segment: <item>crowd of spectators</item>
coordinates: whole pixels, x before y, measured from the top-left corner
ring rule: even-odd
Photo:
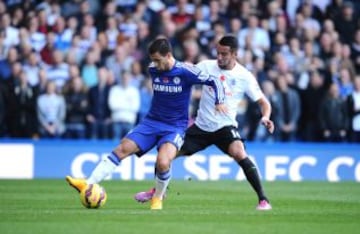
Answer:
[[[259,124],[259,108],[245,98],[238,106],[239,130],[244,138],[250,141],[307,141],[360,142],[360,2],[341,0],[174,0],[71,0],[67,1],[55,0],[1,0],[0,5],[0,137],[19,138],[120,139],[147,113],[151,101],[152,91],[151,82],[146,72],[149,61],[147,54],[147,44],[160,34],[168,37],[172,43],[175,57],[194,64],[203,59],[216,57],[215,45],[220,36],[231,33],[238,37],[240,48],[238,52],[239,62],[253,72],[273,107],[272,118],[276,125],[275,134],[269,136]],[[191,117],[195,117],[201,90],[194,89],[190,111]]]

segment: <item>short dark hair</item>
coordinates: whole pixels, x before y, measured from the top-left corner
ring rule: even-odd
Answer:
[[[165,38],[158,38],[151,42],[148,48],[148,50],[149,54],[153,54],[157,52],[161,55],[164,56],[167,54],[172,52],[172,48],[170,42]]]
[[[237,51],[238,49],[238,39],[233,35],[229,34],[224,36],[219,40],[219,44],[223,46],[229,46],[232,51]]]

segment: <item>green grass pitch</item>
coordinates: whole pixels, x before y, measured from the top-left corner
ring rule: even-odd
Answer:
[[[82,233],[92,234],[99,233],[106,234],[121,233],[159,234],[163,233],[172,234],[186,234],[190,233],[199,234],[209,233],[214,234],[260,233],[273,234],[321,233],[328,234],[338,233],[345,234],[360,233],[360,184],[353,182],[332,183],[322,182],[279,182],[263,183],[274,209],[265,212],[255,211],[257,198],[247,182],[226,181],[210,182],[188,181],[172,181],[168,192],[168,196],[163,205],[164,209],[160,211],[149,211],[149,204],[139,204],[132,199],[135,192],[151,188],[153,181],[106,181],[101,184],[106,188],[108,196],[107,202],[103,208],[95,210],[83,208],[80,202],[78,193],[67,185],[64,180],[0,180],[0,189],[1,203],[0,214],[0,234],[42,234],[69,234]]]

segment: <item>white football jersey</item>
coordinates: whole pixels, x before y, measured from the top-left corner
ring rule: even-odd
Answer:
[[[219,113],[215,111],[215,96],[213,89],[208,86],[203,86],[203,88],[196,119],[195,120],[195,124],[204,131],[212,132],[216,131],[225,126],[231,125],[237,127],[238,125],[236,119],[238,104],[244,97],[245,93],[251,100],[256,101],[263,97],[264,95],[260,88],[256,79],[253,74],[240,64],[237,62],[233,69],[229,70],[223,70],[219,68],[216,60],[204,60],[196,65],[203,71],[221,80],[225,89],[225,104],[228,109],[228,113],[226,114]]]

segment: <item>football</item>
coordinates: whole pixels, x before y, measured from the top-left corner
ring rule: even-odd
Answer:
[[[98,184],[88,184],[87,187],[80,192],[80,199],[82,204],[87,208],[99,208],[105,205],[107,199],[107,195],[105,189],[101,186]]]

